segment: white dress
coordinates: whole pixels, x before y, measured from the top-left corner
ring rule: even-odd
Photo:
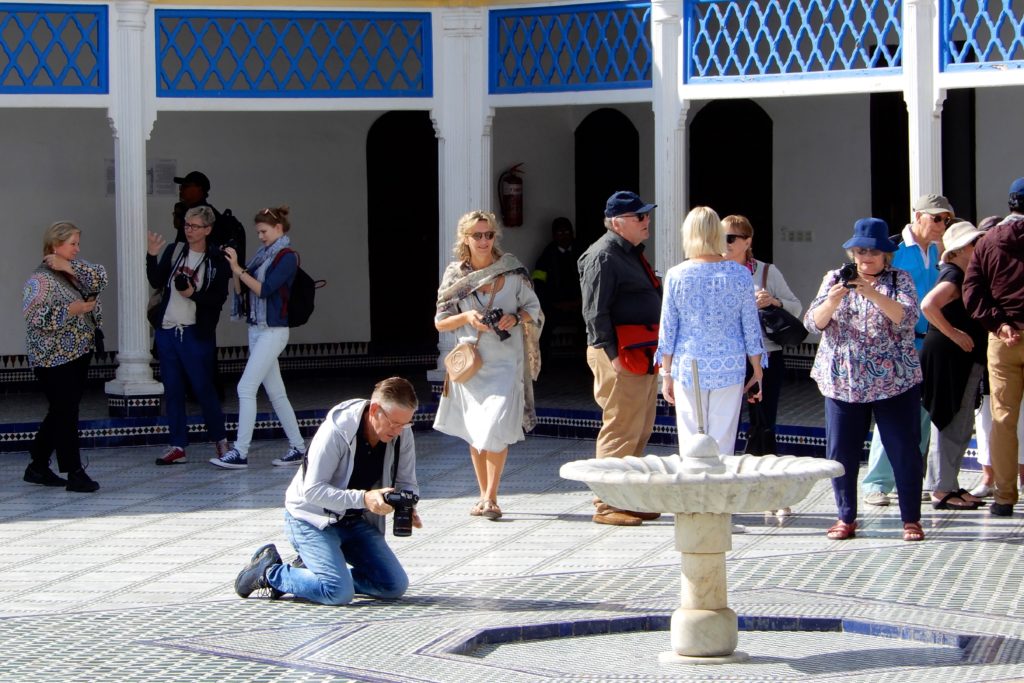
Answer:
[[[449,382],[448,396],[441,396],[434,425],[436,430],[462,439],[479,451],[498,452],[525,438],[522,425],[524,409],[524,370],[523,329],[521,325],[509,329],[510,337],[503,342],[491,331],[481,332],[477,349],[482,359],[482,367],[465,383]],[[519,274],[507,274],[502,288],[496,293],[492,306],[511,314],[522,308],[535,320],[540,316],[540,304],[531,286]],[[478,291],[459,302],[459,313],[474,309],[483,311],[491,294]],[[453,330],[460,342],[473,340],[477,332],[469,324]]]

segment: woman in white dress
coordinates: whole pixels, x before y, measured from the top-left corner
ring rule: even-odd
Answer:
[[[454,253],[456,258],[446,269],[439,289],[435,325],[438,332],[455,332],[460,342],[478,339],[477,350],[483,364],[473,376],[463,383],[446,381],[433,427],[443,433],[458,437],[467,442],[479,487],[480,498],[469,514],[495,520],[503,514],[496,500],[509,444],[523,440],[536,421],[533,404],[532,385],[539,371],[539,350],[537,343],[542,322],[541,308],[525,267],[512,255],[502,253],[498,247],[500,229],[492,213],[474,210],[459,219]],[[488,310],[501,312],[490,325],[484,320]],[[496,330],[509,334],[503,341]]]

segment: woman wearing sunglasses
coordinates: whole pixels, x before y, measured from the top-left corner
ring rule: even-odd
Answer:
[[[255,425],[257,391],[262,384],[291,446],[283,457],[273,460],[273,466],[299,466],[305,456],[305,445],[280,372],[278,357],[287,345],[290,333],[286,305],[287,297],[298,270],[298,254],[290,248],[288,206],[261,209],[254,218],[260,247],[244,268],[239,264],[237,252],[231,246],[223,249],[233,274],[235,290],[232,306],[232,320],[245,320],[248,324],[249,358],[238,384],[239,412],[237,436],[234,447],[219,457],[210,459],[211,464],[226,469],[245,469]]]
[[[533,400],[533,383],[540,369],[539,334],[543,321],[540,305],[526,268],[512,254],[503,254],[498,247],[501,232],[493,213],[473,210],[459,219],[454,254],[456,259],[447,266],[438,291],[435,327],[440,332],[454,332],[461,341],[475,342],[483,364],[472,377],[461,383],[446,381],[433,427],[443,433],[458,437],[467,442],[479,488],[479,500],[469,512],[495,521],[503,515],[497,501],[500,480],[510,444],[524,440],[524,430],[530,431],[536,422]]]
[[[920,312],[913,280],[907,272],[890,267],[897,247],[888,237],[888,226],[882,219],[866,218],[856,221],[853,236],[843,245],[853,263],[827,273],[803,320],[808,330],[822,334],[811,374],[826,402],[826,456],[843,464],[846,473],[832,480],[839,519],[826,531],[829,539],[844,540],[855,536],[857,529],[857,490],[860,460],[872,417],[893,466],[905,541],[924,540],[920,519],[923,462],[919,448],[922,373],[914,343],[914,330]]]

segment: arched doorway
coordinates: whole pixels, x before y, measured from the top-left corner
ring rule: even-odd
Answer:
[[[439,213],[437,140],[428,113],[420,111],[396,111],[386,113],[376,120],[369,130],[366,149],[367,177],[369,273],[370,287],[371,353],[420,353],[436,351],[437,337],[433,324],[437,278],[438,230]]]
[[[773,260],[773,208],[772,199],[773,123],[767,113],[752,100],[721,100],[709,103],[696,114],[689,128],[690,150],[690,206],[708,205],[721,216],[740,214],[750,219],[755,231],[753,249],[757,258],[769,262]]]
[[[639,134],[629,117],[614,109],[602,108],[590,113],[575,129],[575,173],[576,231],[578,244],[584,249],[605,233],[603,214],[605,203],[610,195],[619,190],[639,191]]]

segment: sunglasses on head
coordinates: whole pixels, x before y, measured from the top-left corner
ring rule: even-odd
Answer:
[[[726,240],[728,244],[732,244],[739,239],[747,239],[747,236],[743,235],[735,234],[726,234]]]
[[[487,231],[485,232],[475,232],[470,234],[470,236],[474,241],[489,240],[493,240],[496,234],[496,231]]]

